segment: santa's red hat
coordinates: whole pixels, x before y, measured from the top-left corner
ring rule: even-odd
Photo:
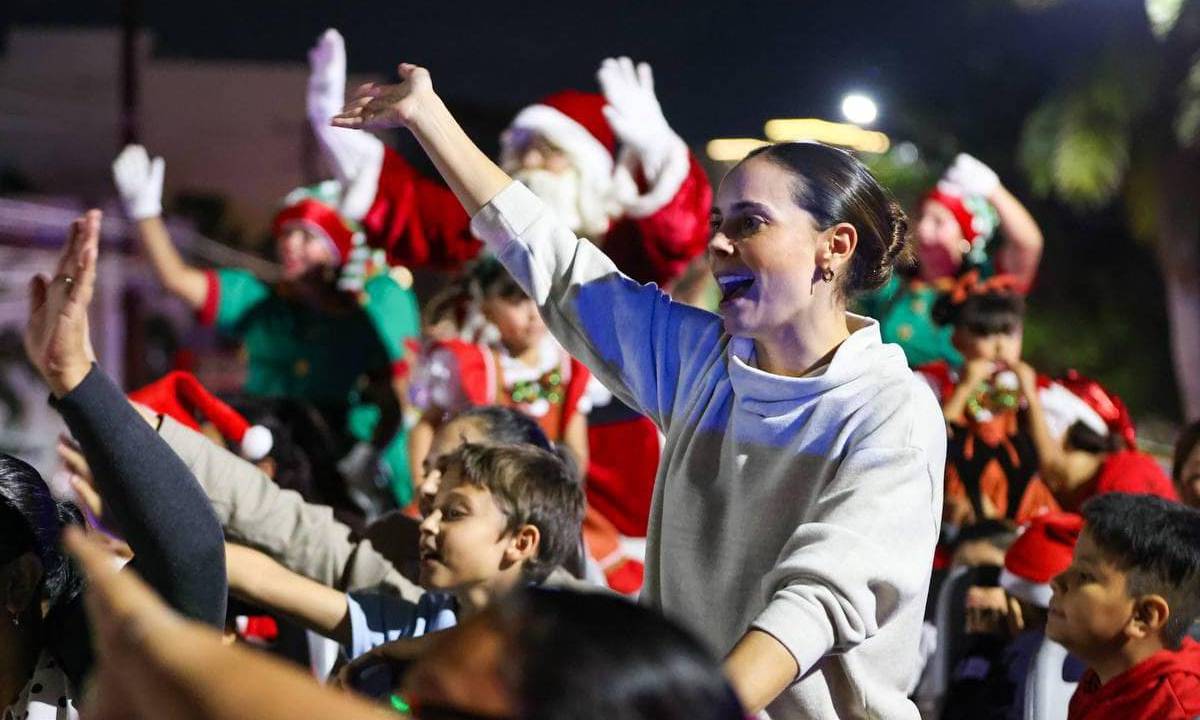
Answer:
[[[1083,526],[1083,518],[1075,513],[1052,512],[1034,517],[1023,528],[1020,534],[1005,554],[1005,564],[1000,576],[1000,585],[1010,594],[1040,607],[1048,607],[1052,592],[1050,582],[1070,565],[1075,545]]]
[[[251,424],[235,410],[208,391],[193,374],[181,371],[173,371],[156,381],[129,394],[129,399],[166,415],[195,430],[200,430],[199,415],[214,425],[223,438],[238,445],[242,456],[252,461],[258,461],[267,456],[273,445],[272,433],[265,427]]]
[[[1071,369],[1064,376],[1043,384],[1038,394],[1050,429],[1054,437],[1060,437],[1076,422],[1081,422],[1098,434],[1104,436],[1114,434],[1123,440],[1128,449],[1136,449],[1136,430],[1128,410],[1120,398],[1103,387],[1098,381],[1084,376]]]
[[[537,103],[524,108],[512,121],[502,140],[506,147],[511,141],[514,131],[525,131],[537,133],[570,156],[582,171],[611,176],[613,171],[616,151],[616,138],[603,113],[606,100],[601,94],[572,90],[566,90],[547,96]]]

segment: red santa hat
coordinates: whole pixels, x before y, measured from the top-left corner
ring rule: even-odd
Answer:
[[[1051,433],[1056,437],[1060,437],[1076,422],[1082,422],[1102,437],[1114,433],[1121,438],[1129,449],[1136,449],[1136,430],[1128,410],[1120,398],[1106,389],[1096,380],[1086,377],[1074,370],[1070,370],[1063,376],[1052,381],[1046,380],[1038,392]]]
[[[252,461],[258,461],[267,456],[273,445],[272,433],[265,427],[251,424],[235,410],[208,391],[193,374],[182,371],[173,371],[156,381],[129,394],[130,400],[145,405],[158,412],[169,416],[192,429],[200,430],[198,414],[214,425],[223,438],[238,445],[243,457]]]
[[[339,264],[346,264],[352,257],[352,253],[357,246],[363,245],[364,241],[356,226],[339,212],[337,208],[341,190],[340,184],[335,181],[325,181],[314,185],[298,188],[285,197],[283,206],[272,220],[272,234],[277,237],[286,231],[296,227],[309,231],[326,242],[329,248],[339,260]]]
[[[1048,607],[1052,592],[1050,582],[1070,565],[1075,545],[1083,526],[1083,518],[1075,513],[1052,512],[1034,517],[1023,528],[1020,534],[1007,551],[999,582],[1008,593],[1040,607]]]
[[[508,150],[516,130],[537,133],[569,155],[584,175],[612,176],[616,151],[616,138],[603,113],[606,100],[601,94],[572,90],[565,90],[545,97],[538,103],[528,106],[516,115],[502,139],[502,143]]]

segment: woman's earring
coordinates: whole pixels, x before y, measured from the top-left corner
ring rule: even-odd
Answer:
[[[822,280],[826,282],[831,282],[834,278],[834,272],[831,267],[827,267],[823,269],[821,276]]]
[[[13,613],[11,616],[11,622],[14,627],[20,627],[20,613]]]

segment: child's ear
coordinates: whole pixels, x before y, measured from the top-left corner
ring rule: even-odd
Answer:
[[[537,556],[540,543],[540,530],[535,526],[528,523],[517,528],[514,532],[508,548],[505,553],[505,559],[512,563],[526,561]]]
[[[1169,605],[1165,598],[1159,595],[1146,595],[1136,600],[1128,630],[1134,638],[1141,639],[1157,636],[1166,624],[1170,614]]]

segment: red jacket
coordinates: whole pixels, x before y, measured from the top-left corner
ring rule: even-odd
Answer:
[[[1161,651],[1102,685],[1093,671],[1089,670],[1084,676],[1070,702],[1068,720],[1192,720],[1200,715],[1200,644],[1188,638],[1179,651]]]
[[[386,249],[391,264],[454,270],[477,254],[483,244],[470,232],[470,219],[454,195],[445,185],[422,176],[397,153],[386,147],[375,199],[361,222],[371,245]],[[712,191],[707,177],[695,157],[689,153],[689,171],[678,190],[662,207],[645,217],[620,217],[613,220],[604,240],[604,249],[621,271],[640,282],[657,282],[661,286],[679,276],[691,260],[707,248]]]

